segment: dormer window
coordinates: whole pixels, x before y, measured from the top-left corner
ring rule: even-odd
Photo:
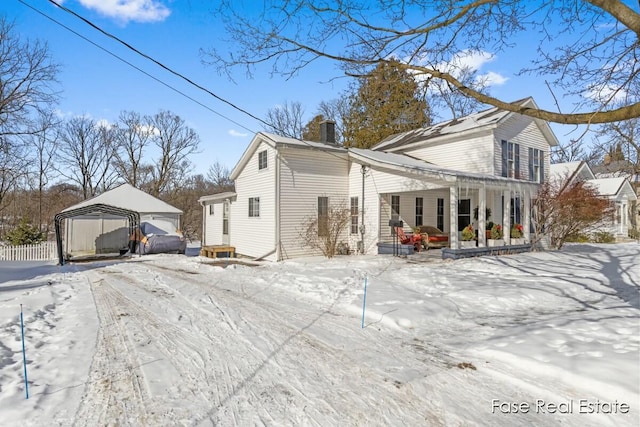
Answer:
[[[259,170],[262,170],[267,168],[268,164],[267,152],[268,151],[264,150],[258,153],[258,162]]]

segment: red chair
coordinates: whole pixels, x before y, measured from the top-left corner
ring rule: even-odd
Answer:
[[[422,237],[420,233],[415,234],[415,233],[409,236],[406,235],[402,227],[394,227],[396,233],[398,237],[401,244],[409,244],[413,245],[416,252],[420,252],[422,248]]]

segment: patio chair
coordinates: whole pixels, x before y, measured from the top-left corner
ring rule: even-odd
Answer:
[[[414,234],[407,236],[402,227],[394,227],[397,235],[401,244],[408,244],[413,245],[416,252],[420,252],[422,248],[423,243],[422,241],[422,237],[420,233]]]

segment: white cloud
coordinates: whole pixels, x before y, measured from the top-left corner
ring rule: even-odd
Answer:
[[[618,86],[610,85],[605,83],[597,87],[592,87],[586,91],[584,96],[589,99],[594,100],[598,102],[607,102],[612,101],[617,102],[624,101],[627,96],[627,90]]]
[[[152,22],[163,21],[170,15],[171,11],[163,4],[155,0],[79,0],[82,5],[87,8],[98,12],[108,17],[117,19],[126,22],[132,21],[139,22]]]
[[[497,86],[505,84],[507,82],[508,78],[502,75],[495,72],[490,71],[478,77],[486,82],[487,87],[488,86]]]
[[[450,73],[454,78],[461,79],[462,75],[471,72],[479,72],[482,68],[496,59],[494,54],[484,51],[479,51],[463,50],[453,55],[449,61],[445,62],[441,62],[434,65],[429,62],[428,58],[423,58],[415,63],[418,65],[423,65],[427,67],[432,67],[440,71]],[[482,74],[478,73],[475,79],[482,83],[485,87],[505,84],[508,78],[494,71],[488,71]],[[417,80],[423,81],[427,79],[427,75],[416,75]]]
[[[229,135],[235,137],[244,137],[248,136],[248,134],[237,131],[233,129],[230,129],[228,132]]]

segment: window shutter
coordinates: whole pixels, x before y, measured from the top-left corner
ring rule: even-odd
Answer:
[[[514,157],[515,155],[514,164],[514,178],[519,179],[520,179],[520,161],[519,144],[514,144]]]
[[[529,175],[529,181],[534,181],[534,159],[533,161],[534,152],[533,148],[528,148],[528,155]]]
[[[545,162],[544,155],[544,151],[540,150],[540,156],[539,154],[540,160],[540,181],[542,184],[545,180],[544,168]]]
[[[506,177],[508,176],[508,162],[507,164],[508,156],[508,145],[506,140],[502,140],[501,143],[501,148],[502,154],[501,152],[502,164],[502,171],[501,176]]]

